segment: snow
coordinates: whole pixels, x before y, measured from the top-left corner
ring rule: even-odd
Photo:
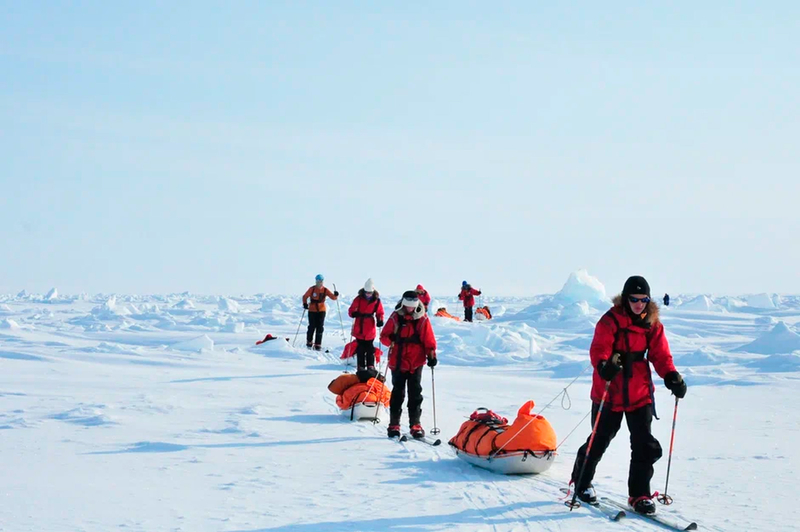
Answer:
[[[173,308],[178,309],[185,310],[190,309],[194,309],[196,308],[194,302],[189,299],[181,299],[181,300],[173,305]]]
[[[585,270],[579,270],[570,274],[561,290],[552,296],[540,298],[536,303],[525,308],[510,317],[506,312],[502,315],[504,320],[525,320],[533,323],[548,324],[555,322],[571,322],[571,328],[589,328],[593,326],[602,314],[610,305],[610,301],[606,295],[605,287],[599,280],[592,276]]]
[[[605,286],[595,277],[592,276],[584,269],[571,273],[563,288],[555,295],[555,301],[567,303],[575,303],[584,301],[593,306],[600,305],[607,305],[609,302],[606,292]]]
[[[746,301],[747,306],[758,309],[772,309],[776,308],[773,298],[768,294],[762,293],[747,296]]]
[[[714,303],[711,298],[705,295],[701,295],[681,303],[677,308],[682,311],[703,311],[705,312],[712,311],[722,312],[725,308]]]
[[[566,511],[558,489],[566,485],[577,447],[588,437],[591,375],[587,352],[596,320],[608,307],[605,291],[586,274],[575,272],[558,294],[524,298],[483,298],[499,318],[472,324],[437,318],[431,319],[439,342],[439,365],[435,368],[436,418],[444,444],[436,449],[416,442],[397,444],[384,439],[385,424],[352,423],[340,414],[326,385],[346,368],[338,358],[344,343],[336,311],[329,313],[324,342],[330,353],[305,350],[303,322],[296,347],[292,346],[302,311],[299,296],[264,295],[248,297],[170,295],[60,296],[57,305],[46,305],[39,296],[2,296],[0,328],[0,451],[4,459],[4,503],[0,508],[0,529],[12,531],[65,530],[151,530],[311,532],[333,530],[501,531],[534,530],[571,532],[615,529],[654,532],[662,529],[634,517],[613,525],[587,510]],[[720,296],[701,312],[673,309],[662,315],[676,364],[690,386],[686,399],[680,402],[670,483],[675,505],[658,511],[699,521],[701,530],[791,531],[800,517],[790,487],[800,473],[798,393],[800,298],[783,294],[776,309],[730,304],[738,298]],[[567,436],[551,469],[535,477],[507,477],[478,469],[456,457],[446,443],[475,408],[483,406],[508,415],[532,397],[550,422],[561,439]],[[594,484],[601,494],[619,497],[625,494],[629,454],[627,429],[623,427],[600,464]],[[673,399],[654,373],[660,421],[653,421],[654,434],[668,451]],[[423,372],[423,425],[433,428],[432,371]],[[653,490],[663,490],[667,457],[656,463]],[[461,316],[453,296],[436,297]],[[255,346],[268,332],[280,339]],[[353,323],[344,316],[345,335]],[[237,305],[221,308],[225,298]]]
[[[59,298],[58,292],[56,288],[53,288],[45,295],[44,300],[47,301],[51,301]]]
[[[738,350],[752,353],[771,354],[790,353],[796,350],[800,350],[800,335],[791,330],[784,321],[780,321],[769,331],[760,336],[754,341],[748,344],[741,346]]]
[[[219,310],[225,312],[236,313],[240,312],[240,308],[239,304],[235,301],[227,297],[220,297],[219,299],[218,306]]]
[[[193,351],[198,352],[204,350],[213,350],[215,345],[213,340],[206,334],[200,336],[172,344],[172,348],[181,351]]]
[[[133,312],[126,305],[117,305],[116,296],[110,296],[103,304],[92,309],[92,314],[99,319],[114,319],[120,316],[130,316]]]
[[[20,327],[19,323],[13,319],[7,318],[0,321],[0,329],[19,329]]]
[[[768,356],[763,359],[751,362],[748,366],[763,372],[796,372],[800,371],[800,351],[792,354],[777,354]]]

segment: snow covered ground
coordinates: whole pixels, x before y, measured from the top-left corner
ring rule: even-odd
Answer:
[[[433,317],[441,364],[436,368],[437,420],[445,444],[435,449],[416,442],[397,444],[385,439],[385,424],[352,423],[338,413],[326,384],[345,369],[338,358],[344,342],[334,302],[328,316],[325,343],[331,353],[312,353],[281,340],[254,346],[266,333],[293,339],[301,313],[299,296],[202,297],[189,294],[150,296],[66,296],[61,294],[0,296],[0,452],[3,458],[3,503],[0,507],[0,531],[231,531],[502,530],[663,530],[634,516],[615,525],[585,509],[569,512],[559,500],[559,487],[566,485],[575,451],[589,432],[589,370],[569,390],[569,401],[557,400],[545,413],[561,440],[580,422],[577,432],[564,442],[554,467],[537,477],[504,477],[474,468],[454,456],[446,442],[475,407],[486,406],[511,418],[528,398],[543,407],[586,368],[593,325],[609,305],[604,286],[584,272],[575,272],[558,294],[526,299],[482,299],[496,313],[494,320],[469,324]],[[662,314],[677,365],[690,387],[680,406],[670,488],[675,504],[659,511],[699,522],[701,530],[795,530],[800,514],[794,501],[800,465],[800,297],[768,294],[733,297],[678,295]],[[596,487],[601,494],[624,495],[628,456],[627,431],[623,428],[598,469]],[[659,381],[657,397],[661,421],[654,423],[654,432],[668,451],[673,401]],[[433,427],[430,373],[426,368],[423,425]],[[657,464],[653,488],[663,490],[667,456]],[[432,303],[461,315],[453,298]]]

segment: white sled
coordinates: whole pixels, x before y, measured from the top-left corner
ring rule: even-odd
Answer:
[[[537,452],[527,451],[510,452],[490,458],[472,454],[453,447],[458,457],[475,466],[500,474],[510,475],[525,474],[539,474],[548,470],[552,465],[555,459],[556,453],[552,451]]]
[[[351,421],[370,420],[374,420],[377,412],[377,419],[381,420],[386,411],[385,407],[381,404],[373,402],[363,402],[361,403],[357,403],[350,408],[341,411],[343,415],[349,417]]]

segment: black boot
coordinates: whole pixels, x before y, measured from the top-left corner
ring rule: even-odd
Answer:
[[[629,506],[637,513],[644,515],[654,515],[656,512],[656,506],[652,499],[646,496],[635,499],[631,498],[629,500]]]
[[[577,498],[582,501],[588,504],[597,504],[597,498],[595,490],[591,484],[590,484],[585,488],[579,491],[576,487],[577,494]]]

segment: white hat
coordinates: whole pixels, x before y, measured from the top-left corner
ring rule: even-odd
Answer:
[[[367,292],[374,292],[375,289],[373,280],[370,278],[365,282],[364,287],[364,291]]]

